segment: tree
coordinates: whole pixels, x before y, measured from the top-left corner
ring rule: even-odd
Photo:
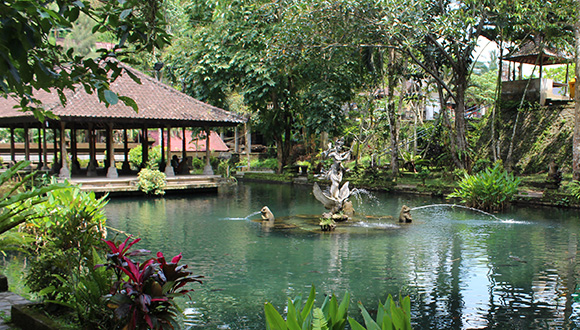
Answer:
[[[279,171],[290,162],[290,152],[297,141],[298,132],[306,129],[308,135],[324,132],[339,132],[344,115],[342,107],[352,98],[357,75],[356,53],[349,49],[333,49],[329,51],[312,46],[324,37],[313,22],[338,25],[343,20],[327,15],[329,11],[324,5],[314,10],[315,3],[288,1],[237,1],[233,0],[218,3],[200,1],[194,2],[189,8],[190,35],[195,42],[179,45],[186,48],[185,53],[171,52],[166,60],[177,78],[181,80],[184,92],[215,105],[227,108],[229,95],[239,93],[252,113],[253,126],[259,129],[267,138],[276,143]]]
[[[456,167],[469,169],[470,165],[469,148],[466,137],[465,111],[466,107],[466,93],[473,60],[473,54],[478,38],[482,35],[485,26],[488,22],[487,2],[470,0],[458,1],[413,1],[409,4],[393,0],[389,2],[391,15],[386,16],[382,23],[383,28],[397,40],[397,46],[404,52],[429,75],[433,77],[444,93],[443,99],[450,98],[454,104],[455,121],[452,153]],[[442,74],[441,67],[449,68],[450,78],[446,81]],[[406,6],[411,6],[413,10],[401,10]]]
[[[580,15],[577,14],[574,23],[575,54],[575,76],[576,80],[575,87],[575,115],[573,139],[573,163],[572,167],[573,171],[573,180],[580,180]],[[576,13],[580,8],[580,0],[576,0]]]
[[[117,94],[109,90],[109,83],[117,78],[122,72],[117,62],[110,59],[125,60],[132,54],[162,47],[169,42],[169,36],[164,30],[164,20],[159,9],[161,0],[144,1],[138,0],[114,1],[79,0],[73,1],[57,0],[39,1],[17,0],[7,0],[0,3],[0,9],[3,19],[0,30],[0,95],[4,97],[12,97],[19,101],[20,107],[24,110],[32,110],[40,119],[45,115],[38,100],[34,98],[34,91],[41,89],[58,93],[61,103],[66,104],[66,91],[75,89],[81,86],[90,92],[96,91],[100,100],[108,104],[115,104],[120,100],[136,108],[136,104],[128,98]],[[65,52],[53,37],[64,29],[69,29],[78,22],[81,12],[93,20],[93,32],[108,33],[118,41],[114,51],[99,50],[99,56],[93,59],[77,55],[72,49]]]

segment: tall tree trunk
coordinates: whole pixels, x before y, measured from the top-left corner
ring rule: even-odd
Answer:
[[[500,109],[501,100],[502,84],[503,62],[503,39],[500,39],[499,48],[499,60],[497,81],[496,90],[495,97],[496,95],[496,101],[494,105],[493,104],[491,123],[491,144],[493,159],[494,163],[500,159],[499,146],[498,140],[496,137],[496,131],[495,127],[496,121],[496,114]]]
[[[453,161],[456,167],[461,168],[461,163],[457,156],[456,150],[457,150],[456,142],[455,137],[453,133],[453,129],[451,126],[447,112],[446,99],[444,95],[443,89],[440,84],[436,83],[440,102],[441,111],[440,115],[441,115],[443,119],[443,123],[447,128],[449,132],[449,139],[450,143],[449,147],[449,151]]]
[[[574,26],[575,46],[576,50],[575,59],[575,95],[574,99],[575,103],[575,120],[574,124],[573,147],[573,180],[580,180],[580,83],[579,79],[580,75],[580,15],[576,20]],[[580,0],[577,0],[577,10],[580,10]]]
[[[393,92],[395,85],[395,80],[393,76],[389,74],[388,81],[388,98],[386,104],[389,123],[391,155],[391,171],[393,178],[397,177],[399,172],[398,159],[399,150],[398,149],[398,124],[397,115],[393,99]]]
[[[460,160],[460,168],[470,171],[470,156],[468,153],[468,145],[466,137],[465,103],[465,93],[467,89],[467,78],[468,80],[467,68],[464,68],[457,73],[456,93],[455,98],[456,102],[455,113],[455,123],[456,145],[457,158]]]

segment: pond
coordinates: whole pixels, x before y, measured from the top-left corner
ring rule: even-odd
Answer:
[[[181,301],[186,327],[197,329],[265,329],[263,306],[267,300],[283,312],[287,297],[307,296],[312,285],[316,286],[318,305],[326,294],[335,294],[340,298],[348,291],[351,295],[351,317],[360,318],[355,302],[360,301],[370,310],[376,309],[378,301],[384,301],[388,294],[395,296],[410,295],[412,304],[412,320],[416,329],[513,329],[580,328],[580,298],[578,294],[580,221],[577,210],[518,207],[494,217],[466,209],[436,206],[412,210],[413,223],[401,225],[389,216],[397,216],[402,205],[417,207],[445,202],[423,197],[377,194],[354,198],[355,210],[365,215],[345,228],[338,227],[336,233],[321,233],[311,219],[325,211],[312,195],[310,186],[241,183],[236,186],[221,188],[218,194],[143,200],[119,199],[110,201],[106,209],[109,225],[143,239],[136,247],[173,255],[181,253],[194,274],[205,276],[204,283],[192,285],[191,299]],[[257,213],[264,205],[269,206],[279,222],[295,224],[297,228],[273,228],[260,224]]]

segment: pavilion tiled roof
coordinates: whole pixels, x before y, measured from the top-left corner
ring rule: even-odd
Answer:
[[[120,95],[132,98],[138,104],[138,112],[121,102],[107,107],[104,103],[100,102],[96,93],[89,94],[80,86],[76,91],[68,93],[66,106],[61,105],[56,93],[49,93],[42,91],[35,92],[35,97],[41,100],[45,109],[50,110],[64,122],[72,122],[79,124],[91,122],[96,123],[110,123],[122,125],[126,127],[141,127],[145,125],[149,127],[180,126],[206,126],[210,127],[235,126],[245,122],[244,118],[236,114],[200,101],[177,90],[124,64],[120,64],[125,70],[129,70],[140,80],[141,84],[137,83],[127,74],[123,74],[110,85],[110,89]],[[0,126],[30,121],[31,113],[24,113],[14,109],[15,100],[0,98]]]
[[[547,45],[543,45],[540,39],[526,42],[512,53],[505,57],[504,60],[534,65],[534,64],[541,65],[564,64],[569,63],[573,60],[573,56],[563,51],[557,50]],[[542,56],[541,63],[539,58],[540,54]]]

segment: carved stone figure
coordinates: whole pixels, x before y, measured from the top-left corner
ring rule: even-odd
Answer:
[[[546,188],[551,189],[558,189],[560,186],[562,179],[562,174],[558,167],[556,163],[552,160],[549,164],[548,169],[548,173],[545,184]]]
[[[265,206],[259,211],[261,212],[261,216],[263,220],[272,221],[274,221],[275,218],[273,214],[270,209],[266,206]]]
[[[342,162],[350,157],[350,151],[343,152],[342,149],[344,142],[342,138],[336,142],[334,147],[330,143],[327,150],[322,153],[322,157],[331,157],[334,161],[329,171],[325,173],[326,178],[330,180],[331,184],[329,190],[323,191],[315,182],[313,189],[313,193],[316,199],[318,200],[328,209],[334,214],[338,213],[343,210],[344,204],[351,194],[349,187],[349,181],[340,186],[343,176],[344,169],[342,165]]]
[[[408,223],[412,222],[412,218],[410,213],[411,209],[408,206],[404,205],[403,205],[400,212],[399,217],[399,222],[403,222]]]

